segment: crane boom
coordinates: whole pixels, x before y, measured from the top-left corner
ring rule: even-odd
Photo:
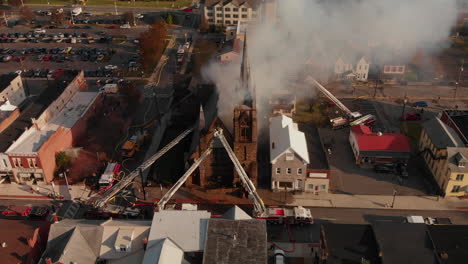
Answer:
[[[195,170],[201,163],[212,151],[212,147],[210,144],[210,147],[206,149],[200,157],[200,158],[195,161],[191,166],[169,191],[165,194],[157,204],[156,206],[158,210],[163,210],[165,206],[165,205],[178,190],[188,178]]]
[[[353,118],[358,118],[363,115],[358,112],[353,112],[351,111],[339,100],[316,80],[310,76],[308,76],[306,80],[314,85],[330,100],[337,106],[347,115]]]
[[[234,152],[230,146],[225,138],[221,129],[217,129],[215,132],[215,136],[220,140],[223,146],[226,150],[242,182],[244,187],[252,198],[254,202],[254,206],[257,216],[266,216],[267,212],[263,201],[256,191],[256,189],[254,185],[246,173],[236,156]]]
[[[189,134],[193,131],[194,127],[188,129],[183,132],[168,144],[159,151],[144,162],[133,171],[116,184],[110,189],[105,192],[100,199],[96,201],[94,205],[98,208],[104,206],[106,202],[114,196],[120,191],[127,186],[138,176],[140,171],[146,170],[148,168],[162,156],[176,145]]]

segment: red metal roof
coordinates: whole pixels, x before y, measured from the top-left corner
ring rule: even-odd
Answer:
[[[351,127],[351,132],[355,135],[357,142],[360,151],[392,151],[409,152],[410,148],[408,137],[403,134],[399,133],[381,133],[381,135],[378,133],[372,132],[368,126],[362,125],[359,125]]]

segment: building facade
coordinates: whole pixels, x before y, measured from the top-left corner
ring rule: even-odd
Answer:
[[[427,168],[433,177],[443,195],[448,196],[464,196],[468,194],[468,169],[467,165],[468,149],[453,128],[449,126],[436,117],[424,123],[418,146],[420,154],[425,162]]]
[[[356,163],[360,165],[382,163],[401,163],[406,164],[410,156],[410,147],[408,138],[404,135],[399,133],[390,133],[372,132],[368,126],[362,125],[358,125],[351,127],[349,141],[355,157]]]
[[[223,0],[206,0],[204,7],[204,18],[208,25],[223,26],[237,25],[239,21],[240,22],[252,21],[257,19],[257,12],[258,8],[257,3],[259,1],[249,0],[231,0],[227,1]]]
[[[0,75],[0,104],[4,104],[8,101],[10,105],[19,106],[26,98],[26,93],[24,89],[22,80],[20,75],[16,73],[12,73],[8,74]]]

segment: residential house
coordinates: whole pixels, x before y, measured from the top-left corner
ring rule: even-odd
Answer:
[[[0,181],[15,182],[20,182],[13,173],[13,168],[9,157],[5,153],[16,140],[22,135],[24,131],[30,128],[33,124],[39,128],[42,122],[37,122],[37,120],[43,120],[46,118],[51,118],[56,111],[57,108],[63,108],[62,103],[65,104],[65,99],[74,94],[80,89],[86,89],[86,84],[83,72],[67,71],[57,79],[50,83],[46,89],[36,98],[29,104],[21,109],[20,116],[0,133]],[[28,164],[25,159],[21,164]],[[80,85],[68,85],[74,83]],[[49,109],[51,108],[55,108],[55,110]],[[51,105],[55,102],[54,106]]]
[[[206,0],[204,7],[204,18],[209,25],[223,26],[236,25],[240,22],[245,22],[252,21],[257,19],[259,1],[255,0]]]
[[[0,219],[0,242],[1,246],[0,255],[1,263],[10,264],[22,263],[23,264],[32,264],[37,263],[46,247],[50,224],[48,221],[36,221],[21,219]]]
[[[11,73],[0,75],[0,133],[3,131],[11,124],[20,116],[20,110],[19,106],[25,101],[26,95],[20,75],[16,73]]]
[[[342,55],[337,60],[334,65],[334,73],[337,75],[342,75],[345,73],[349,73],[353,71],[355,62],[350,58],[346,57]]]
[[[235,38],[235,39],[228,41],[224,43],[224,46],[217,56],[217,61],[220,63],[225,64],[230,63],[234,61],[239,61],[241,57],[243,42],[241,39]]]
[[[355,157],[356,163],[360,165],[380,163],[401,163],[406,164],[410,156],[410,146],[408,138],[404,134],[398,133],[391,133],[373,132],[367,125],[357,125],[351,127],[349,138],[349,141]]]
[[[382,72],[390,77],[390,76],[403,75],[405,72],[406,66],[403,64],[386,64],[383,66],[383,70]]]
[[[203,264],[243,264],[248,263],[257,264],[266,264],[268,259],[267,248],[267,242],[266,221],[257,219],[247,219],[243,216],[242,219],[226,219],[226,214],[220,219],[209,219],[208,224],[203,257]],[[242,212],[237,214],[248,215],[239,208],[233,209]]]
[[[276,90],[272,92],[269,102],[270,106],[272,110],[272,116],[280,115],[284,115],[289,117],[292,118],[292,117],[296,112],[296,96],[289,91],[285,90]]]
[[[357,81],[367,81],[368,79],[370,66],[370,62],[367,58],[367,57],[364,56],[360,58],[356,65],[355,71],[354,73]]]
[[[142,263],[145,256],[150,229],[151,221],[129,220],[77,220],[68,219],[52,224],[47,242],[47,247],[39,262],[40,264],[59,263],[107,263],[111,264],[128,263]]]
[[[270,123],[270,160],[272,171],[271,187],[273,191],[278,191],[282,190],[289,191],[303,191],[305,187],[306,171],[309,161],[309,157],[306,140],[304,133],[299,130],[297,124],[289,117],[282,115],[278,116],[272,117]]]
[[[425,122],[420,136],[418,148],[425,162],[427,167],[441,191],[446,196],[465,196],[468,192],[468,170],[466,169],[468,153],[468,149],[456,131],[437,117],[436,117]]]

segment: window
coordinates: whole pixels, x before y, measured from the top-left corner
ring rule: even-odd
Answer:
[[[13,158],[13,162],[15,167],[23,167],[22,165],[22,161],[21,158]]]
[[[326,185],[321,185],[321,189],[324,190],[326,189]]]
[[[235,12],[238,12],[240,10],[237,8],[233,8],[234,13]]]
[[[216,11],[222,11],[222,7],[218,7],[217,6]]]
[[[281,172],[281,168],[276,168],[276,174],[280,174]]]
[[[291,174],[292,169],[291,168],[287,168],[287,172],[286,170],[287,174]]]
[[[213,15],[213,13],[207,13],[207,16],[212,17]]]
[[[292,153],[286,153],[286,159],[287,161],[291,161],[294,160],[294,154]]]
[[[32,160],[33,159],[28,158],[27,160],[29,168],[32,168],[33,167]]]
[[[243,18],[247,18],[247,15],[243,14],[242,17]]]
[[[366,79],[367,74],[364,74],[363,77],[363,79]]]
[[[396,67],[394,66],[391,67],[391,72],[396,72]]]
[[[275,144],[276,143],[272,142],[272,149],[275,149]]]
[[[225,11],[229,12],[230,10],[231,12],[230,8],[225,8]]]
[[[399,72],[403,73],[404,69],[403,71],[403,66],[399,66],[398,68],[398,72]]]
[[[214,21],[214,19],[208,19],[208,23],[209,22],[213,23]]]
[[[288,188],[292,188],[292,182],[279,182],[279,187],[281,188],[285,188],[283,189]]]
[[[233,24],[237,25],[239,23],[237,22],[239,21],[235,20],[234,19]]]
[[[464,177],[464,174],[457,174],[456,179],[458,181],[463,181]]]
[[[460,189],[460,185],[454,185],[451,192],[453,193],[458,192],[459,192]]]
[[[302,175],[303,171],[302,168],[298,168],[297,170],[297,174],[300,175]]]
[[[207,7],[207,10],[213,10],[213,7]]]
[[[217,20],[216,23],[221,24],[222,22],[222,20]]]
[[[225,18],[230,18],[232,16],[229,14],[225,14]]]
[[[314,187],[314,185],[312,184],[308,184],[307,187],[307,189],[313,189]]]
[[[247,8],[242,8],[241,11],[243,12],[247,12]]]
[[[120,250],[120,252],[126,252],[126,247],[122,247],[121,245]]]
[[[235,15],[234,13],[233,18],[238,18],[239,17],[236,13]]]
[[[231,21],[230,20],[226,20],[225,23],[227,24],[231,24]]]
[[[222,14],[218,13],[217,15],[216,13],[216,17],[222,17]]]

